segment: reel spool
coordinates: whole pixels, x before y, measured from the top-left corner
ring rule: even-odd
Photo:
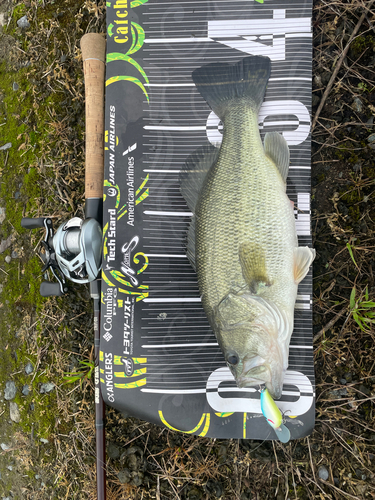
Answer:
[[[61,224],[55,234],[53,229],[52,220],[48,218],[22,218],[21,226],[28,229],[45,228],[46,234],[44,239],[41,243],[44,250],[42,257],[44,262],[43,273],[50,269],[58,282],[42,282],[40,288],[41,296],[62,295],[67,292],[65,277],[76,283],[88,283],[96,279],[101,268],[102,234],[101,226],[97,220],[93,218],[82,220],[77,216],[65,223]]]

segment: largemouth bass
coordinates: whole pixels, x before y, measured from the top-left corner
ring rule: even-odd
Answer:
[[[266,133],[263,146],[258,127],[258,113],[264,98],[271,67],[270,59],[262,56],[249,56],[233,65],[222,63],[213,63],[194,70],[192,77],[199,92],[224,125],[221,149],[212,147],[202,148],[188,159],[180,175],[181,191],[194,215],[188,233],[187,255],[197,274],[203,307],[230,369],[239,387],[265,384],[271,395],[277,399],[281,396],[284,377],[288,364],[289,344],[293,330],[294,312],[298,283],[305,277],[316,252],[308,247],[298,247],[293,205],[286,195],[286,182],[289,165],[289,148],[283,136],[276,132]]]

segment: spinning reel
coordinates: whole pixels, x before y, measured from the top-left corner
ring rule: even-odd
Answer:
[[[101,267],[102,235],[101,225],[95,218],[91,218],[83,220],[76,216],[62,225],[54,232],[51,218],[23,218],[21,222],[22,227],[29,229],[45,228],[46,233],[44,239],[41,243],[43,251],[41,255],[44,264],[42,274],[50,268],[57,282],[42,281],[40,288],[40,294],[45,297],[54,295],[60,296],[67,292],[66,278],[76,283],[88,283],[94,281],[97,277]]]

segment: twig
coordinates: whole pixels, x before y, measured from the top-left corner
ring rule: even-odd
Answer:
[[[309,437],[307,437],[308,447],[309,451],[310,465],[311,467],[314,480],[315,484],[316,482],[315,470],[312,458],[310,443]]]
[[[332,488],[337,491],[342,495],[355,500],[360,500],[360,498],[344,491],[340,489],[333,484],[329,482],[322,479],[320,479],[321,482],[326,485]]]
[[[346,306],[330,320],[327,325],[322,328],[313,338],[313,342],[315,343],[321,336],[333,326],[344,313],[346,310],[347,312],[347,306]]]
[[[313,130],[320,115],[320,114],[333,85],[337,75],[346,56],[349,50],[351,43],[359,30],[361,26],[367,15],[366,9],[362,14],[349,39],[347,44],[344,49],[340,57],[332,74],[329,82],[321,100],[312,122],[312,126],[311,129]],[[370,9],[375,0],[371,0],[365,8],[370,11]]]

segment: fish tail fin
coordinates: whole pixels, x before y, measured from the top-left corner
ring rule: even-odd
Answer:
[[[233,100],[241,100],[246,104],[258,112],[262,104],[264,97],[270,73],[271,66],[271,62],[268,57],[260,56],[250,56],[244,58],[235,64],[221,63],[212,63],[193,70],[192,77],[194,82],[199,92],[219,118],[223,117],[227,109],[233,104]]]

